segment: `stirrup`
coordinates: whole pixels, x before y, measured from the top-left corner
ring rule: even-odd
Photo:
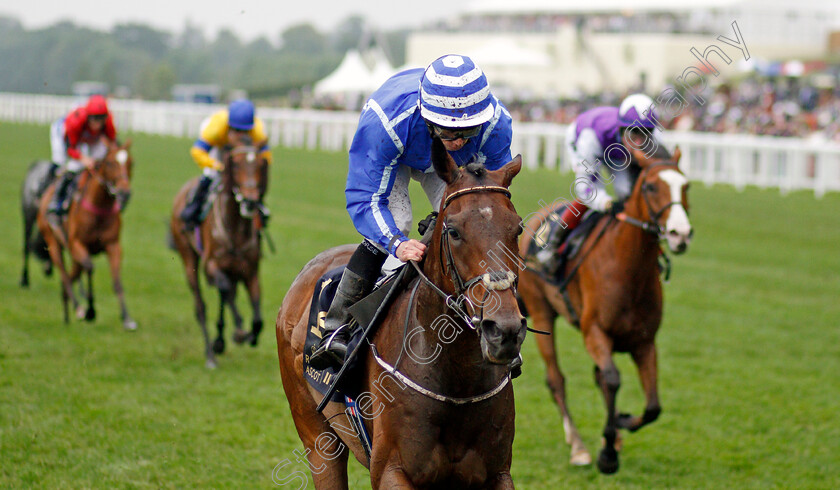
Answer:
[[[340,368],[343,364],[346,357],[350,334],[345,331],[346,339],[336,339],[337,335],[344,330],[349,328],[351,324],[347,323],[342,325],[322,340],[310,356],[309,364],[316,369],[325,369],[328,367]],[[332,348],[337,347],[339,351],[343,350],[343,353],[338,353]],[[344,343],[333,343],[337,340]]]

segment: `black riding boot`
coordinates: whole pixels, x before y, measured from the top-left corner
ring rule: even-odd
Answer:
[[[48,207],[48,213],[58,216],[64,214],[65,210],[65,203],[67,199],[75,190],[76,174],[73,172],[65,171],[56,185],[56,188],[51,201]]]
[[[338,285],[336,293],[325,318],[324,324],[321,330],[321,340],[310,358],[310,365],[316,369],[324,369],[328,367],[340,368],[344,361],[347,353],[347,347],[352,334],[350,330],[351,316],[348,308],[368,295],[372,290],[387,255],[377,249],[366,240],[357,249],[347,266]]]
[[[211,176],[202,175],[197,186],[192,199],[181,212],[180,217],[189,230],[199,225],[200,214],[203,207],[213,180]]]

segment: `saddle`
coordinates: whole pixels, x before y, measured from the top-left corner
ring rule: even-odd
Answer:
[[[563,227],[560,218],[566,208],[564,205],[548,215],[537,231],[533,239],[529,241],[526,255],[528,266],[540,273],[553,282],[559,283],[563,281],[565,265],[579,254],[583,244],[604,213],[591,210],[587,211],[579,225],[567,233]]]
[[[310,357],[319,344],[321,337],[320,325],[325,319],[346,266],[340,266],[325,273],[316,283],[311,303],[303,354],[303,369],[304,377],[310,386],[323,395],[327,394],[339,370],[333,367],[320,370],[313,368],[309,363]],[[392,289],[406,283],[399,280],[400,274],[395,270],[384,269],[385,274],[379,279],[375,288],[369,295],[350,307],[351,314],[354,318],[347,352],[353,352],[359,344],[368,339],[363,338],[363,333],[374,317],[377,310],[381,308],[388,308],[395,294],[388,295]],[[369,459],[372,446],[372,441],[361,416],[356,407],[356,399],[361,393],[361,379],[364,351],[360,350],[359,354],[347,360],[345,370],[336,389],[330,397],[330,401],[344,403],[347,408],[346,412]],[[367,345],[362,344],[361,349],[366,349]]]

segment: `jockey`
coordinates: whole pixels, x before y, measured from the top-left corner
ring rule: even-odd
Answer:
[[[566,151],[577,178],[589,183],[586,196],[575,200],[560,216],[561,225],[565,227],[565,232],[559,234],[557,246],[561,246],[567,234],[579,224],[587,210],[616,213],[622,209],[623,202],[630,194],[641,169],[635,164],[630,164],[629,148],[647,150],[650,146],[659,144],[659,124],[653,100],[645,94],[638,93],[627,96],[618,107],[597,107],[580,114],[566,131]],[[605,191],[606,184],[612,182],[617,197],[613,198]],[[602,169],[607,170],[608,178],[599,174]]]
[[[317,369],[342,365],[350,336],[347,326],[351,317],[347,308],[371,292],[385,260],[390,253],[404,262],[422,260],[426,245],[407,236],[413,221],[408,189],[409,179],[418,180],[436,212],[445,191],[445,183],[433,170],[430,159],[433,137],[438,137],[458,165],[479,161],[492,171],[511,161],[511,116],[498,99],[492,95],[485,74],[467,56],[447,55],[434,61],[425,69],[411,69],[394,75],[372,94],[362,110],[358,126],[349,151],[349,168],[345,193],[348,211],[355,227],[364,238],[347,265],[321,329],[321,341],[309,361]]]
[[[76,108],[66,116],[54,122],[50,129],[52,161],[62,172],[51,201],[48,207],[48,218],[55,223],[66,210],[66,201],[75,191],[78,176],[82,169],[92,169],[97,159],[104,158],[107,152],[107,143],[103,140],[116,141],[116,130],[104,96],[92,95],[84,106]]]
[[[255,116],[255,107],[251,101],[243,99],[231,102],[228,108],[214,113],[202,122],[199,136],[190,150],[190,155],[203,172],[191,201],[185,207],[180,216],[188,229],[199,225],[200,215],[212,184],[218,177],[219,172],[225,167],[219,161],[221,148],[236,141],[243,136],[248,136],[258,149],[260,158],[265,158],[269,164],[273,161],[262,120]],[[264,220],[268,217],[268,211],[261,203],[259,207]]]

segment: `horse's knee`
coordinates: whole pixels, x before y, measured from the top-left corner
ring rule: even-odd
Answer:
[[[602,378],[605,385],[608,390],[613,391],[617,391],[619,388],[621,383],[620,378],[620,374],[615,366],[611,366],[606,369],[602,371]]]

